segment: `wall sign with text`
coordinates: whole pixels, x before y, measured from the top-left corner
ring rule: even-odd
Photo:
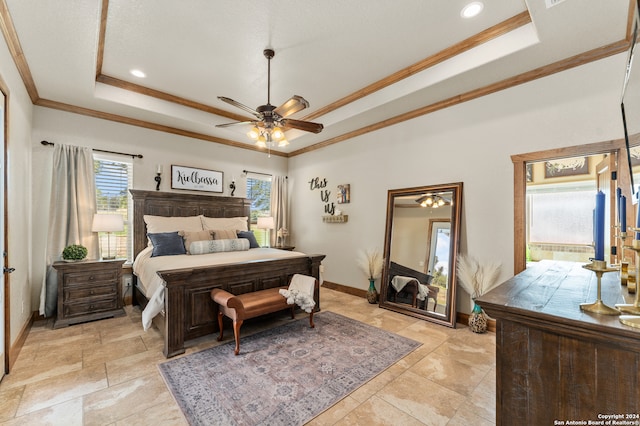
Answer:
[[[182,166],[172,165],[171,168],[171,185],[172,189],[194,190],[221,193],[223,192],[223,173],[218,171],[209,170]]]

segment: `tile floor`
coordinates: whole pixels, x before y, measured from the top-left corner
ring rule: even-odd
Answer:
[[[164,361],[161,335],[154,329],[144,333],[141,326],[139,309],[128,306],[126,317],[104,320],[53,330],[50,321],[39,321],[34,324],[12,371],[0,384],[0,425],[185,425],[186,421],[159,374],[156,365]],[[495,333],[474,334],[466,327],[451,329],[379,308],[358,297],[322,288],[321,292],[322,308],[422,342],[422,346],[312,420],[310,425],[495,425]],[[213,335],[188,343],[187,354],[218,344]],[[247,323],[242,327],[245,335],[265,326]],[[270,327],[287,319],[270,319]],[[225,342],[231,336],[227,331]]]

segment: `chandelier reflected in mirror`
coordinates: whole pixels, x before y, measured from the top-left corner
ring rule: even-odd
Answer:
[[[420,197],[415,200],[421,207],[427,207],[438,208],[447,205],[451,205],[453,204],[451,200],[448,200],[437,194],[428,193]]]

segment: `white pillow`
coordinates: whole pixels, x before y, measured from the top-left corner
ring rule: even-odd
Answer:
[[[244,238],[237,239],[209,240],[191,242],[189,250],[190,254],[194,255],[220,252],[239,251],[244,251],[249,250],[250,246],[249,240]]]
[[[204,216],[200,216],[202,223],[202,225],[205,230],[233,230],[248,231],[248,217],[219,218],[213,218]]]
[[[143,218],[147,227],[147,232],[152,234],[159,233],[185,231],[190,232],[203,231],[202,222],[199,216],[175,217],[168,217],[148,215],[144,215]],[[148,240],[148,245],[151,246],[150,240]]]

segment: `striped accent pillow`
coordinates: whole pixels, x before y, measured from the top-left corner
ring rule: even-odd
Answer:
[[[208,240],[192,242],[188,251],[193,255],[221,252],[238,251],[244,251],[249,250],[250,246],[249,240],[244,238],[237,239]]]

